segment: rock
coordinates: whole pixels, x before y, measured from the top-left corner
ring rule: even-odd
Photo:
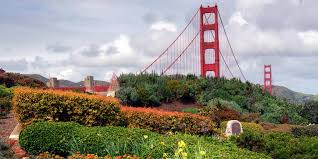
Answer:
[[[243,131],[242,124],[237,120],[232,120],[228,121],[226,128],[225,135],[228,136],[234,135],[238,135],[242,133],[243,133]]]

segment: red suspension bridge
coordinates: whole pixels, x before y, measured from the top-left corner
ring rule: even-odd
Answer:
[[[220,13],[217,6],[211,6],[203,7],[201,6],[196,12],[185,27],[171,44],[150,64],[141,72],[144,73],[156,73],[162,75],[187,74],[191,74],[204,77],[209,76],[217,77],[238,78],[242,80],[246,80],[245,76],[239,64],[232,47]],[[226,45],[220,45],[220,38],[219,34],[225,37]],[[221,26],[223,32],[219,33],[219,26]]]

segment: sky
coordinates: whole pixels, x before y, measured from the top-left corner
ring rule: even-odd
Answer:
[[[157,56],[175,39],[201,4],[205,5],[218,4],[230,40],[243,72],[248,80],[254,83],[263,83],[263,64],[271,64],[273,72],[273,84],[285,86],[293,90],[305,93],[318,94],[318,41],[318,0],[212,0],[208,1],[190,0],[91,0],[0,0],[0,67],[10,72],[29,73],[41,74],[46,77],[55,77],[75,81],[81,81],[86,75],[91,75],[100,80],[109,80],[114,71],[117,74],[130,72],[135,73],[141,70]]]

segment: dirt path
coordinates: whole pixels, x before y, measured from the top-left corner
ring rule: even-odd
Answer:
[[[25,150],[24,152],[20,147],[18,143],[18,141],[9,139],[9,137],[11,133],[15,127],[18,123],[14,117],[13,113],[12,112],[5,117],[0,118],[0,136],[1,140],[7,143],[11,148],[18,158],[22,158],[26,156]]]
[[[17,122],[14,118],[13,113],[11,113],[6,116],[7,117],[0,118],[0,138],[5,140],[6,141],[8,140],[11,133],[17,124]]]

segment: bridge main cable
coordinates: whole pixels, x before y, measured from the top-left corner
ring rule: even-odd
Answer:
[[[247,80],[244,74],[243,73],[243,72],[234,53],[233,49],[227,34],[223,21],[221,15],[219,11],[217,11],[221,22],[222,27],[226,37],[228,43],[232,54],[239,69],[239,70],[243,77],[246,82]]]
[[[186,30],[195,18],[199,12],[200,9],[199,8],[191,19],[190,21],[182,31],[177,37],[167,48],[167,49],[164,50],[152,63],[145,68],[142,72],[143,73],[149,68],[164,55],[169,49],[179,38]]]

